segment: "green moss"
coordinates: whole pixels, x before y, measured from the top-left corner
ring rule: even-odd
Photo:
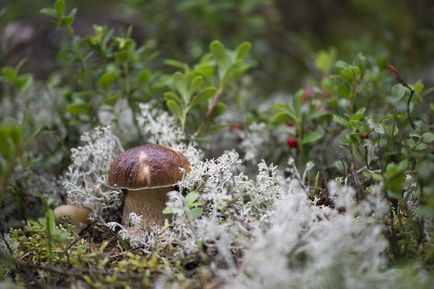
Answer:
[[[150,286],[157,277],[163,272],[171,271],[177,283],[186,282],[184,269],[180,261],[173,264],[167,259],[143,254],[139,251],[133,252],[124,249],[118,241],[112,242],[105,241],[101,243],[95,242],[88,238],[81,238],[77,233],[75,227],[67,223],[57,225],[51,240],[51,258],[50,256],[47,232],[44,220],[42,219],[37,221],[33,220],[29,221],[23,229],[14,229],[10,231],[10,236],[14,243],[13,254],[16,259],[25,263],[11,270],[16,277],[29,278],[24,272],[28,269],[39,274],[33,278],[42,284],[49,285],[59,284],[68,280],[73,288],[81,288],[77,280],[84,282],[92,288],[140,288]],[[111,236],[101,236],[108,240]]]
[[[14,250],[14,255],[19,258],[32,261],[37,264],[46,264],[50,263],[55,266],[61,266],[74,265],[81,266],[85,265],[89,262],[88,258],[82,258],[90,253],[90,246],[85,240],[80,238],[72,225],[66,224],[61,224],[57,226],[51,237],[52,246],[50,255],[49,244],[49,240],[44,218],[37,221],[31,220],[28,222],[23,230],[17,229],[11,230],[10,237],[16,242],[17,246]]]

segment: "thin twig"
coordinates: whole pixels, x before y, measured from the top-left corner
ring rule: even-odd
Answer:
[[[221,97],[223,91],[222,87],[217,90],[217,91],[213,96],[210,103],[209,102],[208,110],[205,117],[207,121],[208,118],[209,119],[213,112],[218,102],[220,97]]]
[[[410,90],[410,94],[407,102],[407,116],[410,124],[413,129],[417,129],[416,128],[414,124],[412,118],[411,120],[410,110],[410,106],[411,102],[414,92],[415,91],[406,84],[405,86]]]
[[[407,117],[409,121],[410,125],[413,129],[417,129],[416,128],[410,114],[410,107],[411,101],[415,91],[410,86],[405,80],[404,81],[395,67],[389,64],[388,67],[388,71],[389,75],[393,76],[399,83],[405,87],[410,90],[410,94],[407,103]]]
[[[216,92],[211,99],[211,100],[209,103],[207,112],[206,112],[204,120],[203,120],[198,128],[195,133],[195,135],[199,135],[202,131],[207,125],[211,116],[214,111],[217,104],[223,92],[223,88],[221,86]]]

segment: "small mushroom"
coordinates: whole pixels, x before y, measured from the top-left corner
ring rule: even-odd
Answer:
[[[164,217],[162,211],[165,207],[167,199],[167,193],[172,190],[175,183],[182,179],[183,176],[190,171],[190,164],[188,160],[184,155],[177,151],[165,146],[154,144],[147,144],[130,149],[124,152],[112,161],[108,174],[108,185],[114,187],[121,188],[127,190],[123,211],[122,222],[128,225],[130,213],[135,213],[142,216],[143,226],[145,227],[153,224],[162,225],[164,221]]]
[[[63,205],[56,207],[54,210],[54,214],[57,219],[65,218],[69,218],[74,225],[78,226],[82,224],[87,224],[90,213],[90,209],[73,205]]]

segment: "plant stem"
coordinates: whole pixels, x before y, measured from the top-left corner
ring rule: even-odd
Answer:
[[[199,135],[206,127],[208,124],[210,118],[217,104],[219,99],[221,96],[223,92],[223,86],[221,86],[216,92],[213,96],[209,104],[207,113],[206,114],[204,119],[199,126],[195,133],[195,135]]]

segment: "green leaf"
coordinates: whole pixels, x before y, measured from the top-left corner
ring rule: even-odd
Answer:
[[[310,113],[306,116],[306,120],[309,121],[310,121],[327,116],[329,115],[329,113],[320,111],[314,111]]]
[[[275,118],[277,122],[277,115],[279,119],[279,120],[283,120],[283,116],[281,116],[281,114],[285,114],[293,123],[297,122],[297,117],[293,108],[286,104],[280,103],[279,103],[275,105],[274,104],[273,111],[276,116]]]
[[[66,110],[66,112],[75,115],[83,114],[87,115],[88,113],[88,108],[86,104],[82,102],[78,102],[74,103],[67,105]]]
[[[331,71],[333,63],[335,62],[336,56],[337,55],[336,50],[332,48],[327,51],[320,51],[315,57],[315,65],[322,73],[327,74]]]
[[[210,46],[210,49],[211,53],[215,59],[219,68],[219,69],[218,73],[221,81],[224,77],[231,64],[227,55],[224,45],[219,41],[213,41]]]
[[[65,16],[60,19],[60,23],[65,26],[71,26],[74,22],[74,17],[72,16]]]
[[[354,82],[356,78],[360,75],[360,71],[359,67],[351,65],[349,65],[341,70],[340,73],[344,78],[351,82]]]
[[[364,112],[366,111],[366,107],[363,107],[359,109],[351,118],[351,120],[356,120],[358,121],[363,119],[364,117]]]
[[[165,100],[167,101],[171,100],[177,102],[177,104],[180,100],[180,99],[177,94],[176,94],[173,92],[165,92],[164,95]]]
[[[165,64],[175,68],[178,68],[184,71],[185,72],[187,72],[189,69],[188,65],[182,62],[170,59],[168,59],[164,61]]]
[[[359,52],[356,56],[353,61],[353,64],[357,66],[363,70],[363,69],[366,65],[367,61],[367,57],[363,55],[363,54]]]
[[[44,8],[40,10],[40,13],[50,16],[54,18],[57,18],[57,15],[56,10],[55,10],[51,8]]]
[[[77,8],[73,8],[68,15],[70,17],[74,19],[77,12]]]
[[[151,77],[151,72],[148,70],[144,70],[139,73],[137,78],[140,84],[147,84],[149,81]]]
[[[229,79],[236,80],[239,76],[240,75],[246,71],[249,67],[248,65],[245,65],[241,67],[242,62],[241,60],[237,60],[236,62],[232,64],[224,71],[222,81],[222,85],[224,86],[227,82]]]
[[[104,99],[104,103],[108,105],[113,106],[116,104],[120,97],[120,95],[112,95],[110,96],[109,96]]]
[[[226,58],[226,53],[224,45],[219,41],[217,39],[210,44],[210,50],[216,59],[221,59]]]
[[[60,18],[61,17],[66,13],[64,13],[65,7],[65,1],[63,0],[57,0],[54,5],[54,8],[58,17]]]
[[[413,87],[415,95],[420,95],[424,88],[424,86],[423,82],[419,80],[418,82],[417,80],[417,82],[413,84]]]
[[[182,121],[183,119],[183,114],[181,109],[178,104],[174,101],[173,100],[170,100],[166,101],[167,106],[172,113],[179,119]]]
[[[250,65],[246,64],[239,63],[236,68],[236,69],[233,73],[236,78],[237,78],[241,75],[245,73],[250,67]]]
[[[210,114],[210,119],[213,119],[217,117],[223,113],[223,112],[227,110],[227,106],[222,102],[218,102],[215,107],[211,115]]]
[[[248,53],[250,52],[251,48],[251,44],[248,42],[244,42],[238,46],[236,50],[236,60],[240,60],[245,58]]]
[[[5,66],[7,67],[2,68],[2,76],[10,82],[13,83],[15,82],[18,76],[18,74],[17,70],[12,67],[8,66]]]
[[[55,218],[54,213],[52,209],[47,209],[46,213],[47,229],[49,236],[53,236],[55,231]]]
[[[341,173],[345,172],[345,168],[341,160],[336,160],[334,163],[334,165],[338,171],[342,172]]]
[[[179,208],[173,208],[167,207],[163,209],[162,212],[164,214],[168,214],[183,213],[183,210]]]
[[[416,214],[421,217],[423,217],[434,218],[434,208],[429,206],[421,206],[421,207],[416,209]]]
[[[198,191],[193,191],[189,193],[188,193],[185,198],[185,200],[186,204],[190,207],[199,197],[199,195],[200,195]]]
[[[348,125],[348,121],[343,118],[342,117],[335,114],[334,116],[333,114],[333,121],[343,126],[348,127],[349,123]]]
[[[7,120],[0,123],[0,161],[3,157],[9,159],[15,156],[16,150],[21,144],[23,140],[23,128],[19,125],[13,120],[5,119]]]
[[[272,123],[277,125],[280,124],[291,121],[292,123],[293,121],[293,119],[286,113],[278,113],[273,116]]]
[[[382,175],[378,173],[372,173],[371,176],[373,180],[378,182],[382,182],[384,179]]]
[[[400,199],[405,179],[405,173],[404,173],[407,166],[407,162],[403,161],[397,165],[394,163],[389,163],[386,168],[385,175],[385,187],[388,191],[391,197]]]
[[[322,138],[324,136],[324,132],[322,129],[318,129],[318,130],[310,132],[304,137],[303,136],[302,144],[307,144],[315,142]]]
[[[110,90],[118,76],[117,72],[115,71],[107,71],[99,78],[98,83],[101,88],[105,91],[106,91]]]
[[[399,84],[397,84],[393,86],[391,92],[392,96],[397,98],[400,99],[404,97],[406,93],[406,89],[403,85]]]
[[[184,103],[189,103],[190,99],[190,94],[188,93],[188,89],[185,75],[179,72],[176,72],[173,76],[174,80],[174,84],[176,88],[182,97]]]
[[[202,86],[204,82],[204,78],[201,76],[196,76],[191,82],[188,91],[190,95],[192,95]]]
[[[172,208],[168,207],[167,207],[163,209],[162,213],[165,214],[172,214],[173,212]]]
[[[407,159],[405,159],[398,164],[398,168],[399,172],[404,172],[407,168],[409,165],[409,163]]]
[[[214,76],[215,72],[215,67],[214,65],[206,64],[200,64],[195,66],[195,72],[202,75],[209,76]]]
[[[389,136],[396,136],[399,132],[399,127],[394,124],[388,124],[384,126],[384,130],[386,135]]]
[[[425,134],[424,132],[422,136],[423,142],[424,142],[429,144],[434,142],[434,133],[429,132],[425,132]]]
[[[24,92],[28,90],[33,82],[33,77],[30,75],[22,75],[22,76],[18,78],[15,82],[15,86],[21,91]]]
[[[337,60],[339,61],[336,61],[335,66],[338,70],[340,73],[343,70],[348,68],[348,64],[345,62],[341,60]]]
[[[403,198],[402,197],[401,195],[394,192],[395,191],[388,190],[388,194],[391,198],[399,200]]]
[[[218,90],[214,87],[208,87],[203,90],[192,99],[191,105],[192,107],[198,105],[199,105],[207,101],[212,98],[212,97],[217,91]]]
[[[200,217],[201,215],[202,217],[203,212],[203,208],[201,207],[196,207],[192,209],[190,210],[192,211],[190,211],[192,219],[196,219]]]

